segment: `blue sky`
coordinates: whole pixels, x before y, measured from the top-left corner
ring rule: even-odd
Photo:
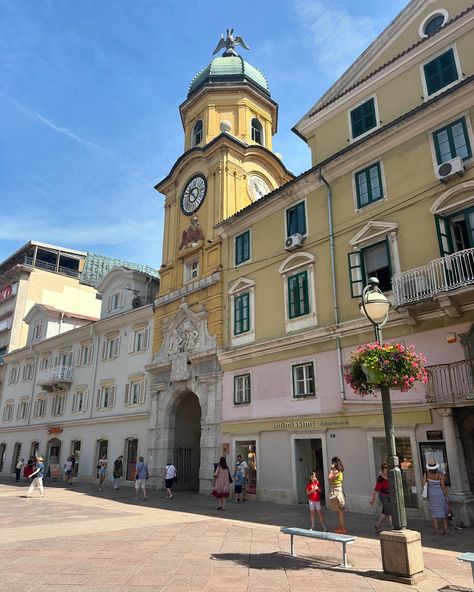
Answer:
[[[382,2],[375,0],[242,0],[238,3],[204,0],[100,0],[0,0],[0,198],[1,202],[0,261],[30,239],[98,253],[159,267],[161,263],[163,197],[154,190],[154,185],[166,175],[183,150],[183,134],[177,106],[185,100],[191,78],[209,62],[220,35],[230,26],[245,39],[251,51],[239,50],[243,57],[267,76],[273,99],[279,103],[279,130],[274,139],[274,150],[281,153],[287,168],[297,174],[310,167],[310,155],[308,147],[290,131],[293,125],[396,15],[406,4],[405,0]]]

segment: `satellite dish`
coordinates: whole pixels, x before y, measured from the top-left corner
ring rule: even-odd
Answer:
[[[135,296],[132,300],[132,307],[135,308],[140,307],[142,303],[141,304],[141,299],[139,296]]]

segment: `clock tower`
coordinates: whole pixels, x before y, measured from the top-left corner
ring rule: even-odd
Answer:
[[[236,44],[247,48],[244,41],[231,30],[221,39],[215,52],[225,48],[224,53],[216,57],[192,79],[186,100],[179,106],[184,133],[184,152],[175,162],[166,178],[154,187],[164,195],[163,261],[160,271],[160,291],[155,301],[154,357],[149,369],[153,402],[150,427],[149,464],[158,475],[169,461],[177,466],[180,486],[209,493],[213,485],[214,464],[222,454],[220,443],[220,413],[222,397],[222,375],[216,353],[226,347],[225,306],[227,299],[224,277],[228,259],[224,262],[223,243],[215,229],[216,225],[293,178],[272,149],[272,139],[277,130],[277,105],[271,97],[267,81],[263,74],[234,51]]]

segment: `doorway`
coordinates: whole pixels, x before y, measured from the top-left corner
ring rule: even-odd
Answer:
[[[30,457],[33,458],[37,456],[38,455],[39,447],[39,442],[37,441],[33,441],[31,444],[30,453]]]
[[[49,441],[47,446],[46,469],[46,476],[50,477],[55,476],[59,476],[60,472],[60,462],[61,442],[58,438],[54,438]]]
[[[307,503],[306,487],[310,479],[312,472],[316,471],[321,490],[321,504],[325,506],[325,491],[324,487],[325,483],[325,472],[323,454],[322,439],[318,438],[306,439],[295,439],[296,483],[297,499],[298,503],[303,504]]]
[[[21,457],[22,444],[18,442],[16,442],[14,446],[13,456],[12,457],[12,461],[11,472],[14,473],[16,469],[16,466]]]
[[[79,466],[80,462],[81,446],[81,441],[79,440],[73,440],[71,443],[71,455],[74,460],[73,469],[73,477],[77,477],[78,475]]]
[[[243,459],[247,464],[247,473],[246,494],[255,495],[257,492],[257,448],[255,440],[247,440],[245,441],[236,441],[235,446],[235,455],[242,455]],[[231,469],[233,472],[233,463],[230,463]]]
[[[454,411],[459,429],[460,438],[464,452],[467,474],[471,493],[474,492],[474,407],[466,407],[464,408],[458,408]]]
[[[187,393],[180,401],[176,410],[176,419],[175,438],[174,461],[177,471],[178,481],[176,485],[176,489],[196,491],[199,491],[200,448],[201,426],[201,409],[199,401],[197,397],[194,393]]]
[[[108,450],[108,440],[104,439],[101,439],[97,441],[96,467],[96,476],[98,479],[98,471],[97,467],[99,464],[99,459],[100,459],[105,455],[106,459],[107,458]]]
[[[131,438],[126,441],[126,480],[130,481],[134,480],[135,476],[135,470],[137,461],[138,447],[138,439]]]
[[[1,443],[0,446],[0,472],[2,472],[5,460],[6,452],[6,443]]]

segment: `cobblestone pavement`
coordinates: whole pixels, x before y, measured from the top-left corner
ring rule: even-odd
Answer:
[[[431,535],[429,523],[422,521],[410,521],[410,528],[422,531],[426,579],[412,587],[380,580],[381,567],[380,548],[372,516],[351,513],[347,515],[348,530],[358,538],[347,550],[352,569],[342,570],[337,567],[341,559],[341,546],[330,542],[296,539],[297,559],[289,556],[289,537],[279,532],[280,526],[308,527],[308,512],[305,506],[291,506],[254,502],[229,504],[227,512],[218,512],[213,498],[178,491],[171,501],[166,501],[162,492],[151,491],[148,501],[134,502],[131,487],[122,487],[116,492],[109,485],[100,493],[90,484],[75,484],[67,489],[57,484],[46,484],[44,498],[25,498],[26,485],[3,480],[0,484],[0,592],[161,592],[237,592],[394,591],[434,592],[472,589],[471,567],[456,560],[460,552],[474,551],[474,529],[453,530],[448,537]],[[335,527],[334,515],[326,511],[327,526]]]

